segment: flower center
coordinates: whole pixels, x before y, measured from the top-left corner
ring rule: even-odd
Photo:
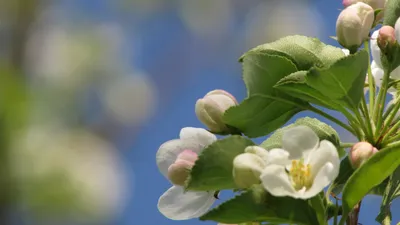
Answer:
[[[302,189],[305,188],[305,190],[309,189],[312,185],[313,180],[311,176],[311,168],[310,164],[304,164],[303,160],[302,159],[300,160],[292,160],[292,166],[289,172],[293,186],[297,191]]]

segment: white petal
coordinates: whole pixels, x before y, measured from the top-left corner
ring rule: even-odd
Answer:
[[[198,149],[198,144],[194,143],[196,142],[184,141],[179,139],[175,139],[166,142],[162,144],[156,154],[156,159],[157,165],[161,173],[167,178],[168,178],[167,174],[169,166],[174,163],[178,155],[185,150],[189,150]]]
[[[398,18],[395,24],[395,36],[398,43],[400,43],[400,18]]]
[[[212,143],[217,140],[217,137],[213,134],[202,128],[184,127],[186,128],[181,129],[180,134],[180,139],[184,141],[185,143],[189,143],[195,147],[191,149],[189,149],[195,152],[200,153],[204,148]]]
[[[317,146],[319,142],[319,138],[312,129],[306,126],[296,126],[286,131],[283,135],[282,141],[282,145],[283,149],[289,152],[289,159],[296,159],[300,158],[308,152],[312,150]]]
[[[382,69],[379,67],[377,65],[374,60],[371,65],[371,71],[375,81],[377,87],[381,87],[382,83],[382,81],[384,73],[383,69]]]
[[[329,162],[333,164],[333,166],[338,168],[340,164],[340,160],[336,147],[330,142],[326,140],[324,140],[320,142],[320,146],[312,151],[310,153],[306,159],[305,160],[305,164],[310,164],[311,168],[311,175],[315,177],[320,170],[325,164]]]
[[[173,186],[164,193],[159,199],[158,204],[158,208],[161,213],[168,218],[174,220],[185,220],[199,217],[202,215],[211,207],[215,200],[213,192],[195,192],[189,191],[184,193],[184,188],[177,186]]]
[[[261,147],[257,146],[249,146],[245,148],[245,152],[247,153],[251,153],[256,155],[258,156],[266,162],[268,158],[268,153],[269,155],[268,151]]]
[[[303,194],[299,196],[299,198],[306,199],[310,198],[318,194],[319,193],[327,186],[337,177],[339,169],[339,166],[334,166],[332,163],[328,162],[320,169],[314,180],[313,184],[310,189],[306,190]]]
[[[381,51],[377,43],[377,39],[379,34],[379,30],[375,30],[371,36],[370,44],[371,48],[371,52],[373,60],[374,60],[379,67],[382,67],[381,60]]]
[[[267,165],[260,177],[260,178],[265,189],[270,193],[275,196],[288,196],[297,197],[297,193],[293,187],[285,170],[285,166],[275,165]]]
[[[323,140],[320,144],[319,148],[314,150],[309,154],[309,158],[305,159],[305,163],[310,164],[311,168],[311,174],[314,178],[311,188],[302,193],[299,198],[306,199],[310,198],[316,195],[320,192],[334,180],[338,176],[340,164],[340,159],[337,152],[336,148],[330,141]]]
[[[350,55],[350,53],[348,49],[344,49],[343,47],[342,51],[345,55],[346,56]]]
[[[269,150],[267,162],[267,164],[275,164],[279,165],[286,166],[291,164],[291,161],[289,159],[289,153],[282,149],[277,148]]]
[[[390,76],[391,78],[396,80],[400,79],[400,66],[399,66],[391,72]]]

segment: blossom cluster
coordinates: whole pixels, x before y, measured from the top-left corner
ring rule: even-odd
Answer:
[[[336,39],[343,49],[324,44],[317,39],[296,35],[283,38],[274,42],[261,45],[245,53],[239,60],[243,65],[243,77],[248,93],[247,98],[240,104],[233,95],[223,90],[213,90],[197,101],[194,108],[196,116],[208,129],[188,127],[181,129],[179,138],[162,143],[157,153],[156,160],[160,171],[173,185],[159,198],[158,209],[165,216],[174,220],[184,220],[197,218],[225,223],[260,224],[264,222],[283,222],[293,224],[325,224],[334,216],[335,225],[340,211],[342,217],[339,224],[357,224],[359,204],[364,196],[373,192],[384,196],[386,205],[396,197],[378,191],[383,189],[398,188],[388,181],[397,178],[390,176],[400,165],[400,154],[394,150],[400,147],[399,118],[400,103],[397,85],[400,78],[400,14],[400,0],[343,0],[344,9],[339,14],[336,25]],[[301,118],[289,125],[284,126],[296,113],[307,110],[318,114],[344,128],[358,139],[358,143],[342,143],[336,131],[330,126],[314,118]],[[228,189],[241,193],[234,198],[209,211],[221,191]],[[382,207],[377,221],[390,220],[389,206]],[[347,119],[346,123],[319,108],[339,111]],[[342,193],[342,206],[333,204],[330,197]],[[263,143],[258,145],[248,138],[270,135]],[[386,105],[386,94],[393,96],[392,101]],[[238,210],[250,216],[235,215]],[[230,135],[223,139],[218,139],[216,135]],[[246,206],[250,206],[250,211],[244,211]],[[276,213],[280,209],[288,213]],[[290,204],[301,207],[290,208]],[[284,207],[277,202],[285,202]]]

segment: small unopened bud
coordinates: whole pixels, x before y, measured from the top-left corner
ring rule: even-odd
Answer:
[[[176,185],[183,186],[190,173],[191,169],[194,165],[195,162],[198,158],[198,154],[190,150],[184,150],[183,152],[178,155],[176,161],[168,167],[168,177],[171,182]]]
[[[349,154],[349,158],[353,168],[357,168],[359,167],[373,155],[378,152],[378,150],[368,142],[358,142],[358,143],[354,145],[351,149]]]
[[[260,184],[260,176],[262,172],[266,165],[265,161],[259,156],[255,154],[251,153],[244,153],[235,157],[233,164],[233,177],[236,184],[239,188],[248,188],[255,184]]]
[[[230,93],[222,90],[215,90],[206,94],[204,98],[200,99],[196,102],[195,108],[195,112],[199,120],[208,127],[210,131],[218,133],[223,132],[229,132],[228,127],[223,123],[222,119],[223,115],[227,109],[238,104],[236,100]]]
[[[343,0],[343,2],[342,2],[344,7],[347,7],[358,2],[362,2],[367,4],[371,6],[374,10],[377,9],[383,9],[385,5],[385,1],[387,0]]]
[[[398,43],[400,43],[400,17],[399,17],[396,22],[395,25],[395,36]]]
[[[377,38],[377,43],[382,52],[384,53],[388,51],[390,47],[392,47],[396,42],[395,31],[393,27],[389,26],[382,26],[379,31],[378,40]]]
[[[374,11],[372,7],[362,2],[357,2],[344,9],[340,14],[337,20],[336,25],[336,30],[338,42],[344,47],[350,50],[350,52],[355,52],[362,42],[367,39],[371,28],[374,21]]]

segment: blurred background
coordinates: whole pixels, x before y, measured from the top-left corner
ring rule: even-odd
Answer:
[[[0,224],[33,225],[59,225],[92,224],[98,225],[217,224],[195,220],[185,221],[170,221],[157,211],[157,199],[171,184],[158,171],[155,161],[156,151],[163,142],[177,138],[181,128],[186,126],[203,127],[194,114],[194,105],[197,99],[213,89],[225,89],[242,101],[246,94],[238,58],[251,48],[289,34],[300,34],[317,37],[326,43],[337,45],[329,36],[335,36],[336,19],[342,6],[339,0],[170,0],[0,0]],[[360,223],[372,225],[380,204],[380,197],[372,196],[364,200]],[[355,140],[338,127],[334,126],[341,134],[342,142]],[[222,192],[222,200],[233,194]],[[400,210],[400,205],[395,203],[392,210]],[[393,221],[399,221],[400,215],[394,214]],[[310,113],[300,113],[292,120]]]

